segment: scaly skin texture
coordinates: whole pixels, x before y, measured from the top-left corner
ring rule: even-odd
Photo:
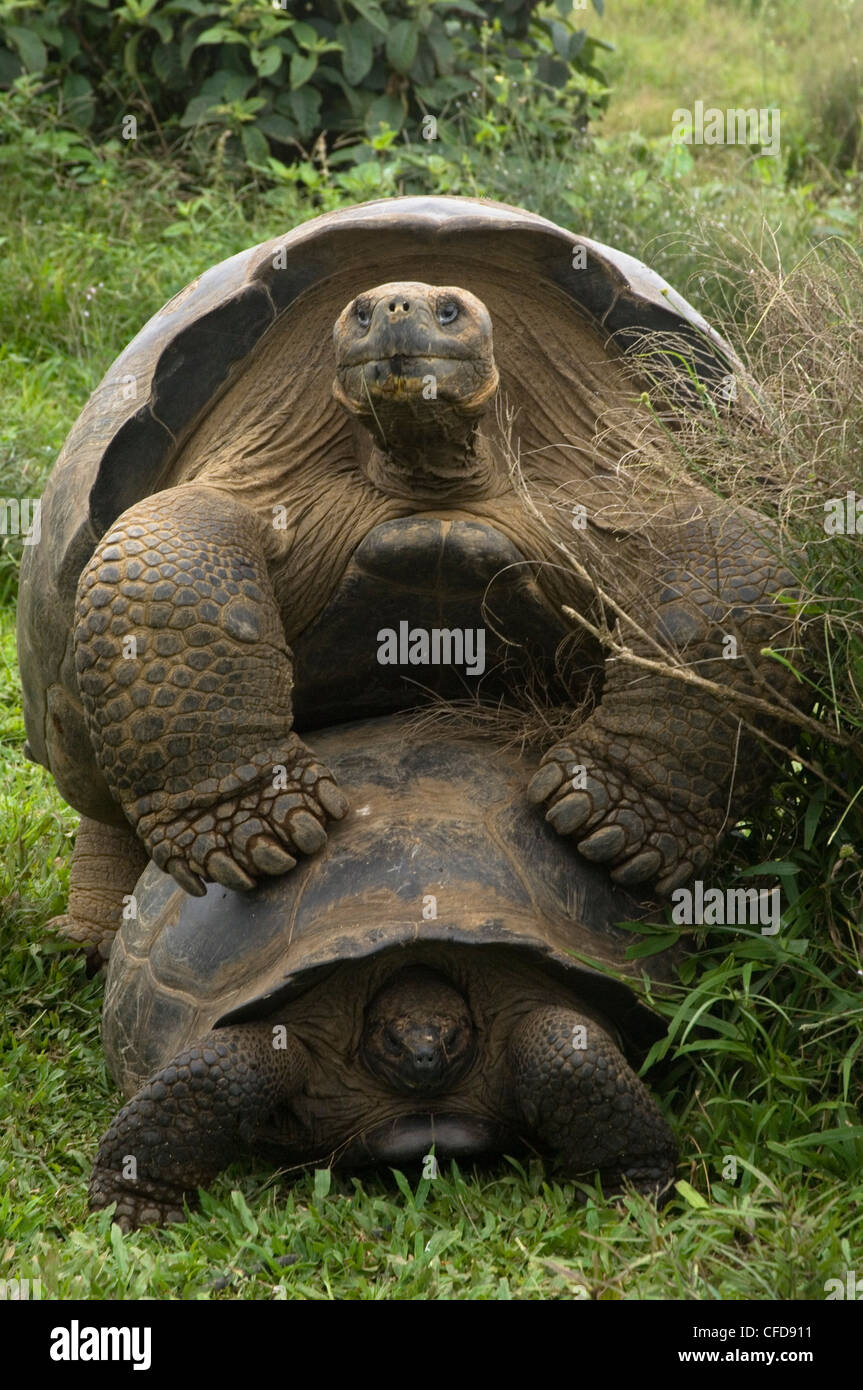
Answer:
[[[314,853],[326,842],[326,816],[343,817],[348,803],[329,772],[291,730],[291,659],[263,556],[259,522],[239,503],[212,488],[186,487],[155,495],[126,512],[106,535],[80,578],[77,607],[76,664],[87,726],[108,784],[153,860],[188,891],[201,895],[205,878],[238,889],[250,888],[258,874],[280,874],[294,865],[297,852]]]
[[[248,1152],[250,1134],[271,1109],[286,1101],[302,1087],[307,1061],[301,1044],[288,1034],[286,1047],[274,1047],[274,1030],[266,1025],[247,1025],[212,1032],[160,1070],[116,1116],[100,1145],[89,1188],[90,1206],[96,1210],[117,1201],[115,1219],[124,1231],[145,1224],[160,1224],[184,1220],[183,1200],[208,1183],[223,1168]]]
[[[183,1203],[231,1162],[257,1152],[272,1158],[282,1152],[291,1164],[317,1162],[341,1148],[352,1135],[399,1116],[455,1112],[502,1120],[573,1177],[600,1171],[607,1192],[629,1182],[645,1193],[661,1192],[671,1179],[677,1146],[658,1108],[600,1022],[574,1008],[552,1002],[524,1010],[506,974],[494,980],[491,994],[505,996],[467,1076],[464,1064],[475,1056],[467,1039],[452,1039],[451,1030],[471,1031],[471,1008],[462,994],[428,971],[404,971],[378,993],[366,1010],[359,1049],[348,1045],[355,1009],[343,995],[324,986],[315,997],[330,1029],[333,1008],[339,1009],[344,1040],[327,1044],[315,1027],[301,1039],[294,1024],[255,1023],[214,1030],[162,1068],[120,1111],[101,1143],[90,1186],[90,1204],[97,1209],[117,1200],[117,1219],[123,1227],[182,1219]],[[421,1068],[408,1068],[395,1050],[389,1058],[382,1037],[389,1023],[402,1052],[410,1051]],[[430,1050],[440,1058],[434,1075],[421,1073]],[[347,991],[363,988],[363,969],[351,972]],[[528,970],[523,986],[533,994],[536,980]]]
[[[605,1031],[597,1023],[574,1010],[548,1006],[528,1013],[514,1029],[509,1048],[516,1103],[543,1151],[553,1153],[568,1177],[592,1176],[598,1169],[606,1194],[617,1192],[626,1181],[643,1193],[659,1194],[671,1182],[677,1150],[675,1140],[654,1100]]]
[[[726,824],[733,824],[759,789],[768,767],[767,756],[727,701],[675,679],[616,661],[607,663],[602,700],[588,720],[573,726],[571,737],[549,749],[529,787],[530,800],[545,804],[547,818],[561,834],[570,836],[586,858],[609,865],[614,881],[628,887],[652,878],[659,893],[669,893],[708,861]],[[800,698],[795,680],[780,664],[760,655],[764,646],[787,641],[788,618],[774,596],[794,589],[794,577],[777,563],[766,527],[759,536],[739,519],[725,516],[722,527],[707,520],[681,528],[673,543],[678,565],[645,584],[639,613],[645,632],[698,673],[734,692],[752,693],[763,678],[787,699]],[[663,655],[645,637],[626,637],[634,653],[654,660]],[[726,660],[722,650],[727,635],[736,639],[736,655]]]
[[[88,958],[88,973],[93,974],[107,964],[113,940],[122,922],[124,907],[148,861],[146,851],[128,826],[110,826],[82,817],[77,832],[70,874],[70,888],[67,914],[52,919],[47,925],[63,937],[84,947]]]

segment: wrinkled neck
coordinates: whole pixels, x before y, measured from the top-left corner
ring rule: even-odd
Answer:
[[[412,500],[438,500],[498,495],[508,485],[496,467],[494,454],[488,440],[480,434],[476,422],[467,422],[456,428],[413,428],[385,441],[377,431],[365,471],[373,485],[389,495]]]

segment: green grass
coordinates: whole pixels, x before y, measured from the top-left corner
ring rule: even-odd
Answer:
[[[845,75],[859,65],[860,0],[806,0],[805,4],[776,0],[664,0],[661,19],[653,0],[617,0],[606,7],[604,18],[590,17],[589,32],[613,42],[615,51],[605,62],[613,95],[602,121],[604,134],[622,134],[637,130],[650,137],[668,134],[673,110],[701,98],[707,107],[778,107],[782,112],[783,137],[825,152],[831,148],[830,116],[837,98],[851,99]],[[699,156],[718,167],[725,163],[725,151],[705,147]],[[861,77],[858,69],[856,86],[858,102]]]
[[[817,770],[780,763],[776,788],[753,826],[733,838],[715,874],[731,877],[761,863],[783,863],[784,923],[778,938],[716,930],[700,941],[677,990],[655,1003],[670,1021],[669,1042],[648,1077],[681,1141],[680,1184],[662,1212],[640,1198],[609,1204],[597,1190],[558,1183],[536,1163],[522,1171],[508,1162],[477,1172],[445,1167],[434,1181],[385,1173],[333,1178],[323,1172],[291,1182],[262,1168],[235,1168],[220,1179],[185,1226],[123,1237],[106,1216],[86,1211],[86,1184],[96,1146],[119,1102],[104,1066],[99,1039],[100,982],[86,980],[82,962],[43,931],[65,905],[75,815],[61,802],[48,775],[25,760],[14,648],[14,599],[20,544],[0,537],[0,1237],[1,1277],[40,1277],[49,1297],[523,1299],[616,1298],[823,1298],[825,1280],[863,1266],[863,1124],[861,1118],[863,811],[859,754],[806,737],[802,754]],[[712,75],[704,100],[781,99],[799,145],[815,138],[798,118],[808,89],[806,4],[714,5],[698,0],[610,0],[600,32],[619,44],[618,89],[597,142],[570,152],[538,148],[528,118],[513,111],[497,136],[425,149],[378,142],[353,165],[276,170],[269,182],[229,169],[202,188],[189,171],[120,149],[65,146],[37,106],[7,101],[0,161],[5,191],[0,210],[0,496],[37,496],[67,430],[111,360],[152,313],[203,268],[314,213],[367,197],[405,191],[480,193],[525,205],[647,259],[715,317],[749,266],[718,266],[710,257],[737,236],[764,248],[794,267],[827,232],[860,237],[859,198],[833,173],[792,183],[736,152],[686,159],[669,148],[666,116],[704,71]],[[849,729],[860,726],[863,588],[858,550],[842,551],[842,610],[834,601],[825,710]],[[784,437],[789,451],[827,448],[816,416],[809,435],[796,437],[809,378],[802,377]],[[834,24],[816,53],[818,69],[843,57]],[[829,594],[837,594],[836,571],[816,553]],[[754,324],[734,300],[742,340]],[[863,466],[848,482],[863,493]]]

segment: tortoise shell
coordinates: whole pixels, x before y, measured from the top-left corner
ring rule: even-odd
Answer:
[[[316,747],[346,789],[353,808],[345,820],[333,825],[323,851],[244,895],[210,883],[205,897],[192,898],[151,863],[134,890],[135,914],[125,921],[113,945],[104,1003],[103,1036],[109,1068],[127,1096],[164,1063],[216,1025],[288,1015],[292,998],[320,984],[335,965],[418,943],[442,942],[459,950],[498,944],[528,956],[575,986],[583,1000],[613,1023],[634,1056],[663,1030],[654,1015],[638,1001],[626,982],[649,967],[651,978],[662,982],[673,972],[673,952],[629,962],[625,951],[638,938],[617,923],[641,919],[653,905],[613,886],[603,870],[585,860],[529,807],[524,796],[526,758],[473,735],[418,731],[402,716],[354,723],[318,733]]]

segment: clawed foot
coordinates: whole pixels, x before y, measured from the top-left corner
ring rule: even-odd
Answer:
[[[612,1168],[602,1168],[599,1173],[603,1194],[606,1198],[620,1200],[633,1191],[658,1203],[667,1198],[673,1185],[675,1174],[675,1164],[672,1156],[665,1160],[648,1155],[643,1162],[633,1161],[627,1163],[624,1169]]]
[[[72,915],[65,913],[51,919],[47,922],[45,930],[77,945],[84,956],[86,964],[86,974],[88,978],[98,973],[104,974],[107,970],[112,945],[115,932],[104,932],[97,941],[92,925],[78,922]]]
[[[547,803],[546,818],[560,834],[571,836],[586,859],[612,866],[611,879],[626,888],[654,878],[657,893],[667,894],[683,883],[709,860],[716,842],[715,812],[699,815],[651,796],[623,779],[616,770],[581,756],[572,745],[558,745],[549,750],[528,787],[528,797],[534,804]]]
[[[243,892],[253,888],[258,875],[279,875],[296,866],[296,855],[317,853],[327,841],[325,826],[328,819],[340,820],[348,811],[348,801],[332,774],[297,737],[292,738],[280,761],[270,753],[258,755],[221,782],[202,782],[186,794],[161,793],[149,798],[150,808],[137,822],[137,830],[155,863],[191,895],[203,896],[206,879]]]
[[[89,1202],[92,1209],[99,1210],[117,1202],[113,1220],[125,1234],[144,1225],[163,1225],[187,1220],[183,1206],[183,1194],[166,1187],[145,1182],[133,1184],[120,1173],[97,1165],[92,1172],[89,1189]]]

